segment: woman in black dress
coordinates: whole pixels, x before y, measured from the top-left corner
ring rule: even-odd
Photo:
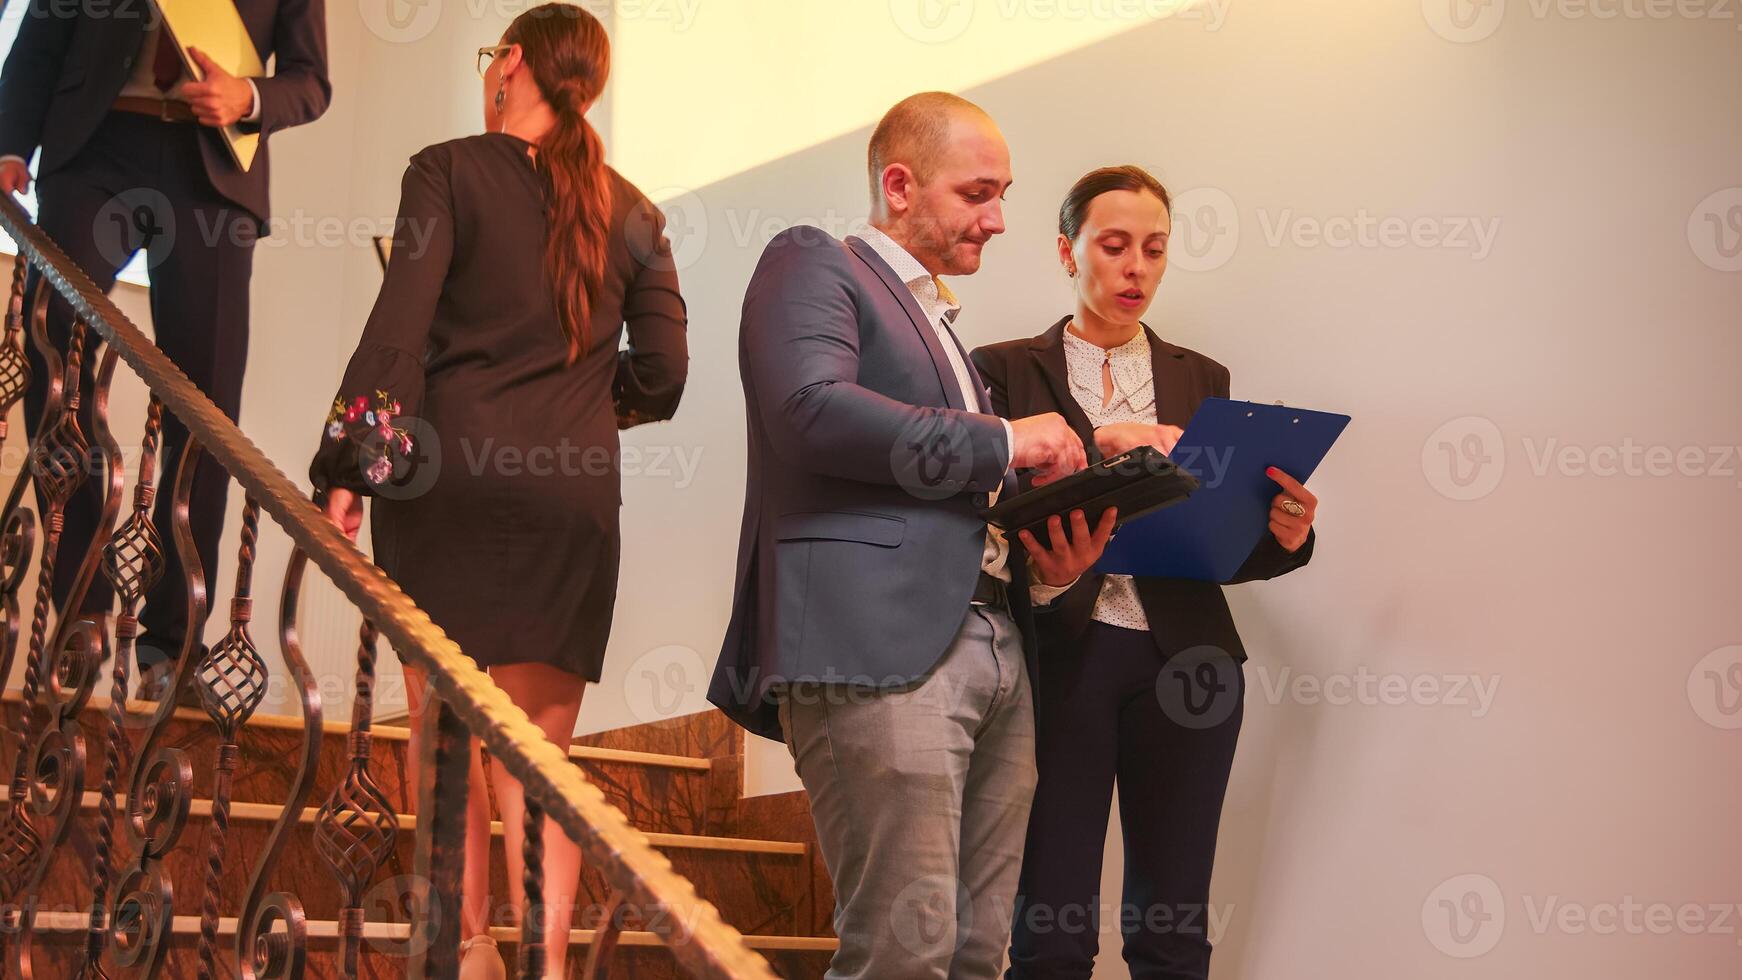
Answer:
[[[1090,573],[1037,616],[1039,678],[1035,686],[1037,786],[1033,800],[1013,925],[1008,980],[1085,980],[1093,973],[1098,944],[1102,858],[1114,786],[1118,788],[1125,858],[1120,920],[1124,956],[1133,980],[1207,978],[1211,947],[1209,893],[1219,820],[1243,713],[1245,653],[1220,585],[1225,583]],[[981,347],[971,355],[990,389],[995,411],[1009,419],[1059,411],[1100,459],[1148,444],[1170,453],[1198,405],[1207,397],[1229,397],[1229,370],[1203,354],[1164,341],[1141,321],[1165,272],[1171,223],[1167,190],[1143,169],[1128,166],[1093,171],[1074,184],[1059,212],[1058,255],[1075,293],[1075,311],[1038,336]],[[1279,491],[1272,500],[1268,530],[1229,583],[1272,578],[1306,565],[1314,549],[1316,498],[1286,473],[1272,469]]]
[[[521,13],[495,46],[479,50],[487,133],[430,146],[413,157],[403,179],[400,213],[383,286],[339,390],[310,475],[328,514],[352,536],[362,521],[361,496],[374,495],[372,538],[376,562],[560,745],[571,742],[585,683],[598,680],[611,622],[619,565],[618,428],[673,416],[687,374],[686,316],[660,213],[640,191],[604,163],[601,140],[583,116],[606,82],[610,49],[599,22],[578,5],[548,4]],[[487,937],[489,814],[482,769],[473,751],[464,904],[468,977],[501,977],[502,963]],[[553,824],[545,836],[547,975],[564,976],[569,923],[579,878],[579,849]],[[521,879],[523,800],[519,784],[495,767],[495,792],[504,825],[512,900],[524,912]],[[405,666],[414,734],[427,687],[419,669]],[[618,351],[626,324],[629,349]]]

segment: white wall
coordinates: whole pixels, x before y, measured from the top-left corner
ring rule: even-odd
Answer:
[[[1742,79],[1735,20],[1581,15],[1579,9],[1489,5],[1463,34],[1443,7],[1372,3],[1234,5],[1216,27],[1185,19],[1145,25],[962,90],[1002,122],[1015,156],[1008,233],[990,246],[982,273],[957,283],[967,343],[1037,333],[1069,306],[1051,246],[1057,203],[1073,178],[1097,164],[1146,164],[1180,194],[1173,268],[1149,321],[1166,337],[1230,364],[1237,396],[1350,412],[1356,420],[1317,478],[1323,538],[1313,566],[1287,579],[1230,590],[1252,657],[1247,722],[1224,823],[1214,901],[1225,921],[1217,976],[1732,977],[1739,959],[1734,921],[1742,856],[1730,827],[1740,802],[1734,542],[1737,534],[1737,332],[1742,272],[1720,252],[1706,214],[1740,222],[1742,134],[1730,97]],[[695,707],[725,619],[742,468],[734,325],[743,285],[763,241],[784,223],[809,219],[845,229],[863,211],[861,166],[870,113],[850,132],[694,189],[677,200],[696,255],[685,271],[696,366],[688,403],[666,438],[707,453],[694,486],[631,494],[626,586],[607,684],[590,695],[587,717],[597,723],[615,677],[633,708],[662,690],[680,709]],[[943,84],[959,58],[1001,59],[995,5],[978,4],[972,25],[926,67],[896,31],[778,35],[743,55],[740,72],[786,79],[795,95],[763,94],[754,111],[826,131],[804,108],[810,77],[790,65],[829,51],[849,74],[887,50],[907,92]],[[730,88],[686,74],[680,58],[656,96],[733,112]],[[1325,244],[1362,216],[1407,222],[1421,244]],[[794,786],[783,748],[756,741],[748,777],[753,792]],[[1470,892],[1490,921],[1461,944],[1445,909]],[[1559,451],[1637,453],[1629,474],[1599,475]],[[669,116],[618,117],[617,140],[670,138]],[[1650,476],[1644,448],[1688,454],[1687,475]],[[1318,689],[1359,683],[1375,703],[1328,703]],[[1110,845],[1106,896],[1117,895],[1119,847]],[[1099,976],[1125,975],[1110,940]],[[766,55],[783,42],[804,47],[790,62]],[[730,15],[705,7],[694,32]],[[1418,692],[1388,705],[1394,683]]]
[[[1742,798],[1742,617],[1736,612],[1738,508],[1738,311],[1742,306],[1741,35],[1733,9],[1527,3],[1223,3],[1201,16],[1067,18],[1086,6],[977,2],[965,26],[915,37],[911,10],[896,2],[891,18],[802,16],[796,0],[670,8],[644,4],[617,24],[618,68],[608,136],[629,177],[668,201],[691,311],[692,381],[678,420],[629,435],[647,453],[625,479],[623,584],[605,680],[589,692],[581,726],[594,730],[697,710],[726,620],[743,485],[743,421],[735,358],[737,305],[762,243],[785,223],[811,220],[845,232],[864,212],[863,143],[880,107],[909,91],[952,86],[985,106],[1006,129],[1016,166],[1006,236],[990,245],[982,274],[956,283],[967,344],[1036,333],[1069,307],[1051,247],[1057,203],[1071,181],[1092,166],[1145,164],[1179,195],[1173,265],[1149,323],[1232,367],[1236,396],[1345,411],[1356,419],[1312,486],[1322,499],[1320,551],[1303,573],[1230,591],[1251,656],[1247,721],[1223,824],[1214,902],[1225,922],[1216,976],[1733,977],[1741,956],[1742,849],[1732,828]],[[274,138],[279,213],[388,222],[404,160],[420,146],[479,128],[470,55],[517,12],[466,2],[422,7],[399,29],[371,1],[331,5],[335,106],[319,124]],[[270,456],[298,475],[380,279],[365,240],[327,244],[306,231],[293,247],[261,250],[244,426]],[[354,617],[311,587],[305,641],[333,684],[348,683]],[[788,121],[811,138],[727,146],[732,130],[683,145],[698,116],[723,113]],[[1330,703],[1312,690],[1376,676],[1419,687],[1406,703]],[[1414,222],[1417,244],[1328,244],[1349,220]],[[783,748],[757,741],[747,779],[753,792],[794,786]],[[844,76],[889,96],[829,114],[807,94]],[[1444,908],[1469,893],[1489,923],[1460,943]],[[1594,454],[1639,453],[1626,472],[1603,476],[1562,449]],[[1685,454],[1681,475],[1649,476],[1647,450]],[[282,568],[283,539],[267,534],[262,567]],[[742,57],[684,58],[727,38]],[[1117,894],[1117,840],[1110,840],[1105,902]],[[1112,941],[1097,976],[1124,976]],[[626,148],[675,143],[681,151],[651,158]]]

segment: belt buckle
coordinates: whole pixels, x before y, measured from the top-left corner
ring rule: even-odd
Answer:
[[[168,122],[174,122],[170,112],[171,101],[167,98],[159,100],[159,116],[161,121]]]

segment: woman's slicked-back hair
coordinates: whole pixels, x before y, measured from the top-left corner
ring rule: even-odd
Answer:
[[[1171,210],[1171,197],[1160,181],[1139,166],[1124,165],[1096,169],[1083,176],[1072,186],[1060,208],[1059,215],[1059,231],[1071,242],[1075,242],[1085,221],[1089,206],[1093,199],[1108,191],[1123,190],[1140,192],[1148,191],[1161,200],[1165,209]]]

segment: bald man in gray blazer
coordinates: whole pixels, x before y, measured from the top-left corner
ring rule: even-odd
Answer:
[[[1057,413],[1004,422],[994,415],[983,384],[952,328],[960,308],[940,277],[976,272],[984,244],[1003,230],[1001,197],[1011,182],[1008,151],[996,126],[977,106],[949,94],[924,92],[890,109],[871,139],[872,228],[842,242],[811,226],[790,228],[769,242],[746,293],[739,356],[749,428],[748,482],[731,619],[709,698],[750,731],[786,742],[810,798],[821,850],[835,885],[837,950],[829,978],[997,977],[1007,941],[1035,771],[1031,696],[1032,617],[1096,561],[1113,525],[1109,514],[1092,529],[1079,511],[1068,541],[1056,525],[1050,541],[1009,540],[987,524],[982,512],[1014,479],[1014,467],[1033,468],[1042,483],[1085,466],[1084,444]]]

